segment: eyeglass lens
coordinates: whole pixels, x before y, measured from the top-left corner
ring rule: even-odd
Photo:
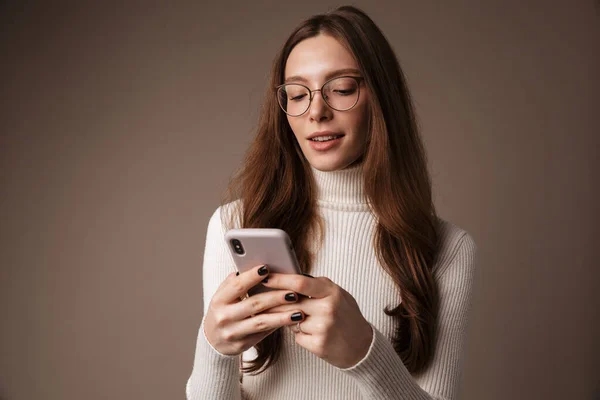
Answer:
[[[342,111],[350,109],[357,103],[359,91],[358,90],[358,84],[355,79],[346,77],[341,77],[329,81],[322,89],[322,93],[323,98],[330,107],[337,110]],[[302,85],[296,84],[287,84],[282,86],[278,90],[278,100],[281,107],[286,113],[293,116],[302,114],[307,111],[311,103],[310,92],[307,88]]]

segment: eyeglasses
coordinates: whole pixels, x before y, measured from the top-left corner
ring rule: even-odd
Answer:
[[[309,109],[314,97],[313,93],[319,91],[327,105],[331,108],[338,111],[346,111],[351,109],[358,103],[360,92],[360,81],[365,78],[354,76],[342,76],[331,79],[324,83],[321,89],[312,90],[303,84],[293,83],[283,84],[276,87],[277,97],[279,105],[286,114],[293,117],[302,115]]]

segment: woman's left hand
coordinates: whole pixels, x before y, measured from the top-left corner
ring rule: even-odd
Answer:
[[[306,317],[300,324],[301,332],[296,332],[295,339],[296,343],[338,368],[348,368],[353,366],[363,359],[367,353],[372,341],[373,334],[372,327],[362,314],[356,301],[349,293],[326,277],[310,277],[302,275],[291,274],[271,273],[268,278],[268,282],[262,284],[269,288],[287,289],[311,298],[301,297],[296,303],[274,307],[265,312],[276,312],[298,310],[302,310]]]

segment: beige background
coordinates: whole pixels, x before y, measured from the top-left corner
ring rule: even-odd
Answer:
[[[0,399],[182,399],[192,364],[195,339],[202,313],[201,266],[207,223],[234,168],[238,166],[252,134],[271,61],[293,27],[303,18],[338,4],[304,0],[300,2],[263,1],[263,5],[219,2],[220,8],[195,2],[142,2],[57,5],[23,5],[15,1],[0,5],[1,94],[0,113]],[[414,95],[433,172],[436,203],[441,215],[471,232],[480,247],[480,260],[461,399],[591,399],[599,374],[598,334],[598,262],[593,252],[598,246],[598,149],[600,6],[591,1],[472,2],[356,2],[379,24],[397,52]]]

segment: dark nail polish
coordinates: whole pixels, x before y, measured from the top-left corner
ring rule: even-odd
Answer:
[[[236,273],[236,276],[239,276],[240,274],[240,273],[238,270]]]
[[[302,275],[312,278],[315,278],[313,276],[305,273],[302,273]]]
[[[292,313],[291,320],[294,321],[298,321],[302,320],[302,314],[301,312],[297,312],[293,314]]]
[[[264,265],[258,270],[258,274],[262,276],[267,274],[268,272],[268,270],[266,266]]]
[[[285,295],[285,300],[290,302],[298,300],[295,293],[289,293]]]
[[[263,283],[267,283],[268,281],[268,276],[266,279],[265,277],[262,281]]]

